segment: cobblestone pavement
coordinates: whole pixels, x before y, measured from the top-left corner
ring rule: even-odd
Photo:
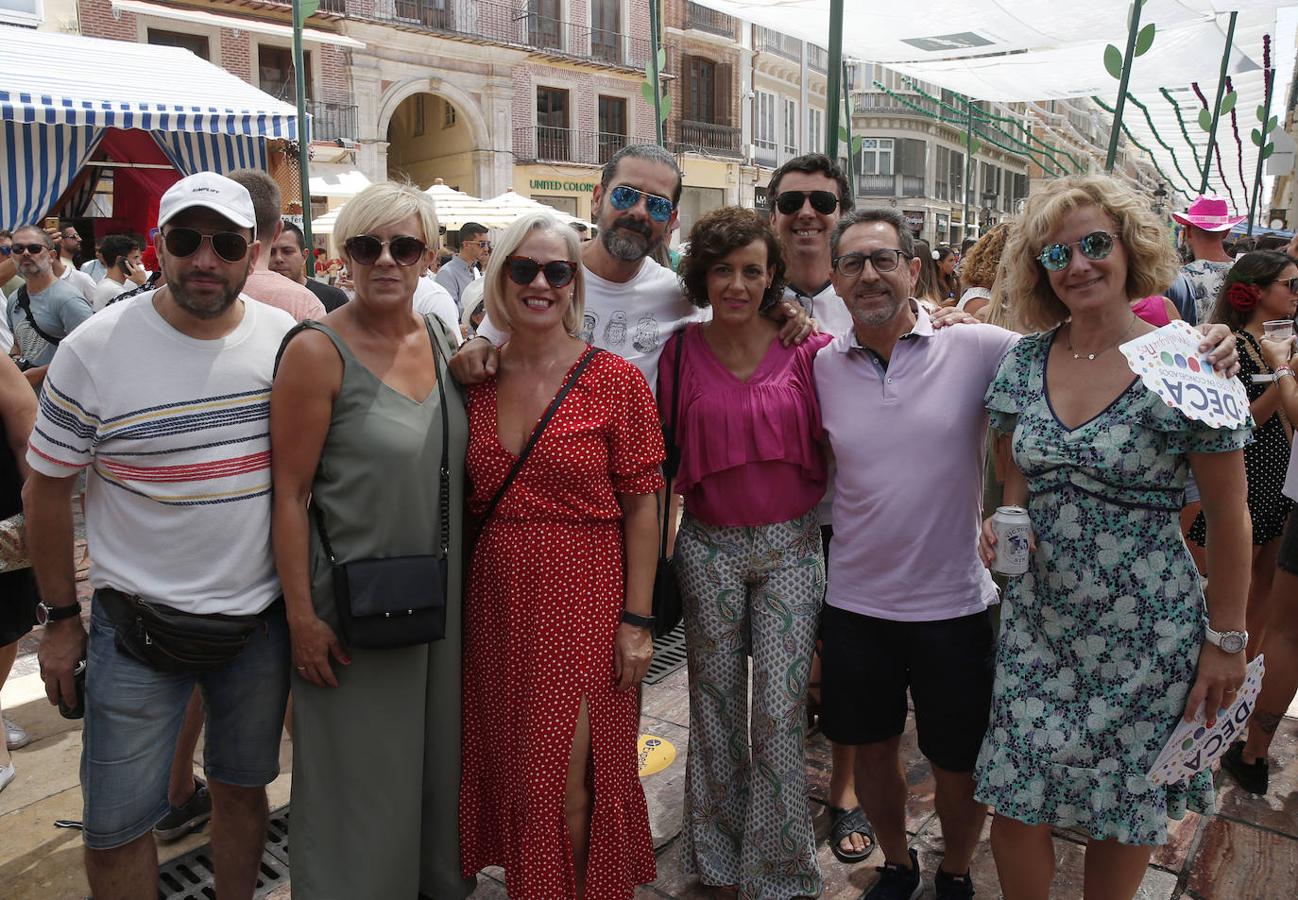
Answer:
[[[1298,720],[1296,703],[1275,739],[1270,793],[1264,798],[1253,797],[1219,778],[1219,815],[1209,820],[1192,814],[1172,827],[1170,843],[1157,851],[1138,895],[1145,900],[1196,898],[1228,900],[1292,900],[1298,893]],[[52,826],[56,818],[80,819],[78,776],[80,724],[62,719],[45,700],[36,671],[34,637],[21,644],[20,658],[2,696],[5,713],[29,731],[33,743],[14,754],[19,777],[0,795],[0,895],[8,900],[82,898],[88,893],[82,868],[79,833]],[[658,880],[637,890],[636,898],[702,898],[708,896],[693,879],[684,875],[678,840],[688,737],[688,703],[684,668],[645,690],[642,732],[670,741],[678,755],[667,769],[644,778],[658,860]],[[809,739],[807,763],[827,899],[856,898],[875,881],[878,855],[857,866],[843,866],[833,857],[823,839],[829,827],[824,798],[829,779],[829,746],[822,736]],[[941,858],[942,842],[933,804],[933,780],[917,750],[913,729],[903,739],[903,758],[910,791],[906,824],[926,875],[925,898],[932,898],[931,874]],[[1081,898],[1083,840],[1077,834],[1059,831],[1055,841],[1058,865],[1055,898]],[[999,896],[989,847],[983,842],[971,869],[980,898]],[[272,809],[288,803],[292,757],[286,738],[281,750],[283,774],[270,788]],[[506,898],[501,871],[491,869],[481,874],[475,900]],[[205,844],[208,836],[202,832],[159,850],[164,862]],[[269,895],[286,900],[290,892],[287,884]]]

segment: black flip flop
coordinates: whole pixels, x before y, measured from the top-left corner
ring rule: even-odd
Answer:
[[[874,832],[867,818],[859,807],[845,808],[828,806],[831,824],[829,838],[830,848],[837,859],[846,864],[854,864],[864,861],[874,852],[877,843]],[[868,845],[862,852],[850,852],[842,849],[841,842],[853,833],[860,833],[868,839]]]

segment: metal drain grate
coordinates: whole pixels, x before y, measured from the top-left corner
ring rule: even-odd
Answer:
[[[687,658],[684,624],[683,622],[668,634],[654,641],[653,656],[650,667],[642,681],[646,684],[656,684],[685,665]]]
[[[214,871],[210,845],[204,845],[159,867],[159,900],[215,900]],[[263,853],[253,897],[263,897],[289,880],[287,857],[287,827],[288,809],[272,812],[266,849]]]

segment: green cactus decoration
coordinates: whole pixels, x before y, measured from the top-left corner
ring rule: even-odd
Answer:
[[[648,105],[659,109],[659,121],[664,124],[670,115],[671,107],[671,96],[665,88],[659,87],[660,95],[656,98],[654,61],[650,60],[645,66],[645,79],[642,83],[642,95]],[[666,63],[666,53],[664,49],[657,49],[657,70],[660,74],[664,70]]]

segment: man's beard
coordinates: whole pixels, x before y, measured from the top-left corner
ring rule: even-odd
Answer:
[[[223,288],[215,301],[202,299],[192,294],[189,289],[187,275],[174,280],[168,280],[168,288],[177,305],[196,318],[208,320],[218,318],[225,313],[238,297],[246,281],[248,271],[244,270],[237,285],[232,284],[228,279],[220,278]]]
[[[653,248],[652,229],[631,217],[621,217],[613,222],[612,226],[600,228],[600,239],[610,255],[619,260],[627,262],[637,262],[650,254]]]
[[[889,302],[864,309],[854,304],[846,304],[853,319],[854,323],[867,327],[878,327],[892,320],[907,299],[890,298]]]

